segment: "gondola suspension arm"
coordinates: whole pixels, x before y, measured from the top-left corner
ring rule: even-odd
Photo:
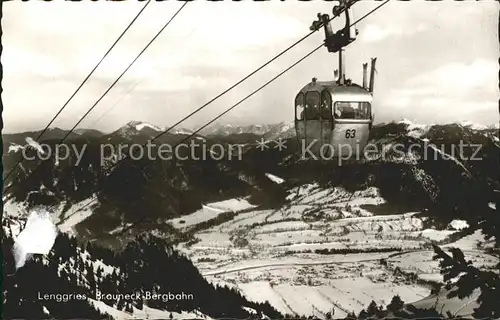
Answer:
[[[332,14],[336,17],[343,9],[346,17],[345,27],[342,29],[334,33],[332,30],[330,18],[328,14],[317,13],[318,20],[315,20],[310,27],[310,31],[317,31],[322,26],[324,27],[325,37],[324,43],[328,50],[328,52],[335,53],[347,46],[351,43],[356,40],[356,37],[359,33],[354,24],[351,26],[350,22],[351,10],[350,8],[356,1],[343,0],[339,0],[340,4],[333,7]]]

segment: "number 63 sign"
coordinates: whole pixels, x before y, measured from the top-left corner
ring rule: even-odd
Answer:
[[[354,129],[347,129],[345,132],[345,138],[350,139],[355,138],[356,134],[356,130]]]

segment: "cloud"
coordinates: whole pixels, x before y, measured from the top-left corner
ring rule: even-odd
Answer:
[[[453,62],[440,67],[433,71],[415,76],[406,82],[406,86],[413,89],[413,95],[427,95],[433,93],[436,95],[457,99],[461,98],[476,99],[484,98],[484,92],[493,93],[497,92],[497,76],[498,65],[496,61],[479,58],[469,63]],[[480,94],[474,95],[478,88],[482,90]]]
[[[413,116],[421,119],[427,116],[442,122],[457,120],[466,120],[471,116],[477,121],[478,111],[483,117],[488,113],[489,122],[496,122],[498,117],[497,104],[498,95],[497,82],[497,67],[496,61],[479,58],[469,63],[463,63],[455,62],[447,64],[429,72],[420,74],[407,80],[401,87],[392,90],[383,101],[383,105],[387,108],[385,112],[412,114]]]
[[[18,76],[23,74],[31,74],[34,76],[55,77],[63,75],[65,71],[62,65],[56,60],[48,56],[38,53],[35,51],[29,51],[25,49],[13,46],[5,46],[4,46],[1,58],[4,74],[9,75]]]
[[[372,24],[367,25],[362,31],[361,40],[365,42],[378,42],[383,40],[389,37],[398,37],[411,35],[428,30],[428,28],[425,24],[421,23],[415,28],[411,28],[405,29],[400,26],[390,25],[383,26]]]

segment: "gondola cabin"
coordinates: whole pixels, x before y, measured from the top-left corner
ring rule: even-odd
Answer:
[[[325,33],[325,45],[330,53],[338,53],[339,59],[339,68],[336,72],[335,81],[318,81],[314,78],[298,92],[295,98],[295,127],[302,158],[310,158],[324,160],[341,159],[345,160],[352,159],[356,160],[363,156],[369,137],[374,117],[372,105],[375,68],[376,57],[371,59],[370,84],[367,86],[367,63],[363,64],[363,86],[357,85],[345,77],[344,48],[354,41],[358,32],[350,21],[350,8],[355,1],[340,0],[340,5],[334,7],[332,11],[334,17],[344,11],[346,20],[344,28],[334,33],[331,27],[329,15],[318,13],[318,19],[312,23],[310,30],[318,30],[322,25]]]
[[[373,121],[372,104],[373,94],[364,87],[354,84],[339,85],[337,81],[327,81],[323,82],[314,80],[304,86],[296,96],[295,101],[295,128],[302,155],[313,158],[329,160],[340,157],[344,159],[356,157],[362,154],[364,149],[367,144]]]

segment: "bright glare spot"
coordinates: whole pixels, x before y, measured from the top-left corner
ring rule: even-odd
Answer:
[[[29,216],[25,227],[17,237],[13,249],[13,253],[16,263],[16,270],[23,266],[28,259],[34,254],[48,254],[54,244],[57,234],[57,229],[51,220],[49,213],[43,210],[36,211],[33,211]]]
[[[280,184],[284,182],[284,179],[281,178],[271,174],[267,173],[266,174],[266,175],[269,179],[278,184]]]

